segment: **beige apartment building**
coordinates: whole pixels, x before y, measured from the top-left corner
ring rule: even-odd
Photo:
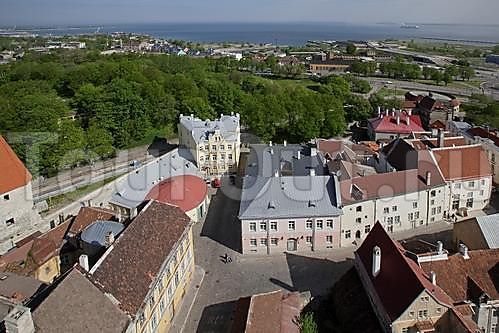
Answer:
[[[215,178],[224,174],[236,172],[239,163],[240,147],[240,115],[238,113],[228,116],[222,114],[219,119],[213,120],[202,120],[191,115],[189,116],[180,115],[180,121],[178,127],[179,143],[180,147],[185,148],[189,150],[201,173],[206,178]]]

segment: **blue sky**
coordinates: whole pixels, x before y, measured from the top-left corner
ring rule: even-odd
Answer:
[[[238,0],[0,0],[0,25],[45,24],[89,24],[159,22],[286,22],[294,21],[321,22],[333,21],[344,22],[366,22],[475,23],[491,24],[498,23],[499,0],[248,0],[244,1]]]

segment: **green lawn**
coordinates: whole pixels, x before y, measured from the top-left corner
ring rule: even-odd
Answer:
[[[47,199],[47,203],[50,211],[52,211],[61,208],[78,200],[84,196],[98,189],[120,177],[121,176],[114,176],[104,180],[88,185],[79,188],[71,192],[66,193],[55,196]]]

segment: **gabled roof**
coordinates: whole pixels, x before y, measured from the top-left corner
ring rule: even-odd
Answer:
[[[298,322],[301,310],[300,297],[297,292],[287,293],[280,290],[272,292],[254,295],[250,297],[241,298],[237,303],[236,316],[231,332],[234,333],[261,333],[265,332],[282,333],[300,333]]]
[[[419,139],[415,139],[407,140],[414,148],[418,150],[425,149],[429,149],[438,148],[438,138],[421,138]],[[444,147],[465,146],[467,144],[463,136],[459,136],[457,137],[444,137],[443,144]]]
[[[334,177],[330,176],[308,176],[286,177],[256,177],[246,176],[243,182],[243,189],[240,206],[239,215],[239,219],[266,218],[294,218],[302,216],[316,217],[325,216],[338,216],[342,214],[337,197],[337,191]]]
[[[26,185],[31,181],[31,175],[24,165],[3,137],[0,134],[0,194],[5,193]]]
[[[446,125],[440,120],[438,119],[429,125],[430,128],[435,129],[444,129],[445,131]]]
[[[151,201],[121,234],[103,256],[102,262],[90,271],[94,271],[92,277],[93,281],[106,292],[111,294],[119,303],[120,309],[134,317],[144,303],[152,282],[154,282],[160,272],[161,267],[190,225],[190,220],[180,208],[155,201]]]
[[[191,133],[193,140],[197,143],[207,142],[210,135],[212,135],[215,131],[219,131],[221,136],[228,141],[235,141],[237,138],[237,130],[239,126],[240,117],[238,113],[235,115],[223,115],[218,119],[212,121],[210,120],[202,120],[196,117],[180,115],[180,124],[186,128]]]
[[[471,145],[467,146],[432,149],[432,153],[435,157],[443,176],[447,181],[452,180],[458,180],[475,179],[492,175],[490,163],[485,152],[480,145]]]
[[[79,233],[84,229],[93,223],[97,221],[108,221],[116,219],[116,213],[113,211],[108,209],[97,207],[82,207],[75,218],[71,225],[69,232],[75,235]]]
[[[374,291],[378,296],[385,310],[392,322],[401,316],[403,313],[424,290],[433,295],[436,300],[442,304],[450,306],[451,302],[450,298],[437,286],[433,285],[423,270],[412,260],[405,256],[405,251],[402,246],[391,239],[380,223],[377,222],[360,247],[356,252],[357,257],[365,269],[374,287]],[[372,264],[373,250],[376,246],[380,248],[381,252],[381,266],[379,274],[375,277],[372,274]]]
[[[469,129],[465,132],[472,137],[478,137],[491,140],[495,145],[499,147],[499,138],[495,133],[487,130],[481,127],[474,127]]]
[[[391,113],[388,115],[382,115],[376,118],[370,119],[369,118],[369,122],[374,131],[378,133],[408,134],[413,132],[417,132],[424,131],[421,121],[420,117],[417,115],[409,115],[404,112],[399,112],[393,116]],[[400,117],[400,121],[397,125],[397,117]],[[407,123],[409,119],[409,124]]]
[[[70,333],[85,332],[120,333],[125,332],[129,322],[129,320],[125,313],[121,312],[109,298],[95,286],[77,269],[72,269],[50,294],[36,309],[33,313],[33,320],[36,328],[36,332],[46,333],[53,332],[66,332]]]
[[[464,301],[475,301],[483,293],[487,294],[492,300],[499,300],[499,249],[490,249],[488,250],[480,250],[468,251],[469,259],[464,259],[462,255],[458,253],[448,257],[448,259],[439,261],[421,263],[423,270],[428,273],[433,270],[436,273],[437,283],[453,300],[456,303]]]

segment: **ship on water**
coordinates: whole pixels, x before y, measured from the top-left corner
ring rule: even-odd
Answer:
[[[417,25],[415,25],[403,23],[400,27],[400,28],[407,29],[418,29],[421,28]]]

